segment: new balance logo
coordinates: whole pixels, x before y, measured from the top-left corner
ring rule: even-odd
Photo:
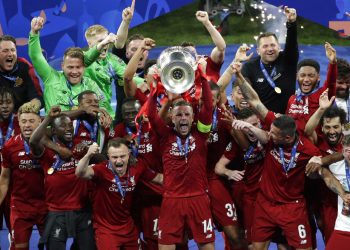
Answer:
[[[18,156],[24,156],[26,154],[24,153],[26,152],[22,151],[18,153]]]
[[[301,240],[300,244],[306,244],[307,242],[307,240],[305,239],[303,240]]]
[[[208,234],[207,236],[206,234],[206,239],[212,238],[213,235],[212,234]]]

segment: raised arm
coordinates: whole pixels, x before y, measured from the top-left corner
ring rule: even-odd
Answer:
[[[327,78],[325,82],[323,87],[326,88],[330,89],[329,90],[328,94],[329,98],[336,95],[336,88],[337,72],[336,55],[336,51],[327,41],[325,44],[325,48],[327,59],[328,57],[329,63],[327,73]]]
[[[76,176],[85,179],[92,179],[92,178],[94,175],[94,171],[92,167],[89,167],[89,162],[92,156],[95,154],[99,153],[99,147],[97,143],[92,143],[94,144],[90,145],[88,151],[84,156],[78,163],[75,172]]]
[[[29,142],[31,150],[34,156],[41,156],[44,151],[44,146],[42,142],[42,139],[46,133],[46,129],[49,124],[53,121],[55,117],[57,117],[61,114],[61,110],[59,106],[52,106],[48,114],[40,125],[35,130],[31,136]]]
[[[44,25],[44,19],[41,17],[34,17],[31,22],[31,29],[29,37],[28,46],[28,50],[29,56],[31,60],[36,71],[41,78],[45,86],[46,81],[52,73],[56,72],[55,71],[48,63],[45,58],[42,52],[42,49],[40,43],[40,34],[39,34],[42,29]]]
[[[243,76],[240,71],[241,67],[240,63],[237,62],[232,64],[233,69],[236,73],[236,79],[242,93],[245,99],[249,104],[256,114],[264,121],[267,114],[268,114],[268,110],[265,106],[260,100],[259,96],[258,95],[252,87],[245,79]]]
[[[143,105],[147,105],[146,108],[146,114],[152,127],[159,136],[166,136],[169,132],[169,130],[165,123],[160,117],[157,112],[157,101],[156,103],[157,98],[157,94],[155,90],[149,96],[149,97],[148,101]]]
[[[319,107],[316,111],[310,118],[307,122],[307,123],[304,130],[305,135],[315,144],[317,144],[317,135],[316,131],[315,131],[319,123],[322,116],[327,108],[329,108],[332,104],[335,98],[335,96],[332,97],[330,101],[328,98],[328,89],[326,89],[321,95],[319,99]]]
[[[213,62],[217,64],[221,64],[224,60],[226,45],[225,41],[221,35],[217,30],[212,24],[209,19],[208,14],[207,12],[203,11],[198,11],[197,10],[196,15],[197,20],[201,22],[207,30],[209,33],[215,45],[215,47],[212,51],[210,57]]]
[[[145,38],[142,44],[143,45],[139,47],[130,60],[125,69],[124,76],[124,91],[126,95],[127,96],[131,97],[135,96],[135,93],[137,89],[137,85],[134,81],[133,78],[137,70],[138,64],[138,63],[143,56],[143,54],[145,50],[149,50],[155,46],[155,41],[149,38]]]
[[[133,16],[135,7],[135,0],[132,0],[131,6],[124,9],[122,13],[122,21],[118,29],[117,34],[118,38],[115,43],[115,47],[119,49],[123,48],[127,39],[128,35],[129,26]]]
[[[287,30],[287,34],[285,46],[284,51],[286,58],[286,62],[288,65],[292,65],[296,67],[299,57],[299,53],[297,37],[297,23],[296,25],[297,14],[296,10],[292,8],[288,8],[287,5],[284,9],[284,12],[287,18],[287,22],[286,24]]]
[[[213,109],[212,94],[207,79],[201,73],[200,69],[198,69],[196,73],[197,77],[201,77],[202,87],[202,97],[201,95],[202,100],[202,104],[203,104],[198,115],[198,120],[197,127],[200,131],[204,133],[208,133],[211,128]]]

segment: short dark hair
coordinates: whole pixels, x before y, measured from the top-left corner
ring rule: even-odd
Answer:
[[[67,118],[71,120],[69,116],[65,114],[60,113],[62,114],[55,118],[54,119],[51,124],[52,128],[57,129],[57,127],[61,126],[60,125],[61,120],[65,119]]]
[[[275,119],[272,124],[279,129],[280,129],[282,136],[294,136],[296,132],[296,124],[293,118],[287,115],[281,115],[281,116]]]
[[[144,74],[147,75],[148,73],[149,68],[156,64],[157,64],[157,60],[155,59],[147,59],[144,67]]]
[[[82,103],[80,102],[84,99],[84,95],[93,94],[97,96],[97,95],[94,91],[90,90],[86,90],[82,92],[78,95],[78,103]]]
[[[195,47],[195,44],[192,42],[187,41],[183,41],[180,45],[182,47]]]
[[[324,124],[324,120],[327,118],[334,118],[339,117],[340,121],[342,125],[346,123],[347,122],[346,118],[346,114],[345,111],[341,108],[333,106],[332,106],[328,108],[327,108],[322,116],[320,120],[321,126]]]
[[[259,44],[262,37],[263,38],[273,36],[276,40],[278,43],[278,39],[275,33],[270,32],[267,32],[260,34],[257,39],[257,45],[259,48]]]
[[[337,58],[337,69],[338,73],[337,78],[340,79],[344,79],[350,77],[350,65],[348,61],[342,58]]]
[[[254,111],[250,108],[242,108],[244,109],[239,110],[237,114],[236,115],[237,119],[242,120],[244,120],[254,115],[256,115]]]
[[[2,99],[8,95],[11,97],[13,102],[15,103],[16,99],[15,98],[15,93],[13,89],[6,86],[1,86],[0,89],[0,98]]]
[[[122,145],[126,146],[129,150],[130,153],[131,149],[131,142],[126,139],[121,137],[116,137],[118,138],[114,138],[108,141],[107,146],[107,150],[111,147],[118,148],[122,146]],[[130,154],[129,158],[128,165],[132,165],[136,164],[137,160],[133,155],[134,154]]]
[[[136,40],[143,40],[146,38],[141,34],[134,34],[132,35],[127,39],[125,47],[129,47],[127,46],[129,45],[131,41]]]
[[[297,72],[299,71],[301,67],[309,66],[315,68],[318,74],[320,71],[320,65],[316,60],[312,59],[304,59],[300,61],[297,65]]]
[[[16,42],[15,38],[13,36],[9,35],[4,35],[0,37],[0,43],[3,41],[10,41],[14,43],[16,45],[17,45]]]

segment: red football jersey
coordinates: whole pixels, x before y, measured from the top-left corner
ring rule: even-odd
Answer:
[[[140,178],[150,181],[149,180],[155,179],[156,173],[151,170],[144,165],[139,163],[133,166],[129,166],[128,170],[123,176],[119,177],[122,187],[125,191],[125,196],[122,203],[122,198],[115,180],[115,175],[108,167],[108,160],[99,164],[93,165],[94,175],[92,181],[96,184],[95,187],[93,201],[93,218],[94,228],[98,228],[100,231],[106,230],[106,232],[112,231],[117,232],[121,235],[125,235],[125,237],[133,231],[134,225],[131,215],[131,209],[133,193]]]
[[[216,119],[217,125],[214,125],[214,114],[213,119],[212,127],[208,141],[208,146],[207,167],[207,171],[208,179],[215,179],[219,177],[215,173],[215,166],[216,164],[224,153],[227,146],[230,142],[232,137],[230,133],[232,127],[226,122],[222,120],[223,116],[223,111],[219,108],[217,108],[217,115]]]
[[[261,193],[268,199],[275,202],[288,203],[292,203],[304,199],[305,168],[310,158],[314,156],[320,156],[321,154],[317,147],[316,147],[308,140],[304,136],[300,136],[297,139],[298,143],[295,158],[293,163],[290,163],[291,153],[292,148],[284,149],[284,155],[285,165],[290,164],[289,172],[286,173],[283,167],[279,149],[270,141],[266,148],[266,154],[263,165],[263,171],[260,184]]]
[[[21,135],[16,135],[8,140],[5,144],[2,153],[3,158],[2,167],[11,169],[11,180],[12,184],[11,199],[11,206],[24,211],[45,211],[46,209],[44,187],[44,174],[42,169],[37,160],[36,161],[30,153],[25,151],[24,140]]]
[[[289,99],[286,114],[292,117],[297,121],[298,121],[297,125],[302,127],[299,129],[304,129],[307,121],[318,108],[319,106],[319,98],[324,91],[328,88],[329,89],[328,96],[331,97],[335,95],[336,89],[337,68],[336,64],[329,64],[328,72],[327,74],[327,78],[323,86],[313,93],[309,95],[302,96],[298,102],[296,95],[292,95]]]
[[[65,161],[62,165],[58,167],[56,171],[52,174],[48,174],[48,169],[52,167],[56,161],[57,157],[56,153],[49,149],[45,149],[44,153],[39,160],[45,174],[45,186],[46,202],[48,206],[49,211],[62,211],[79,210],[85,207],[88,199],[88,181],[84,180],[75,176],[75,169],[78,161],[72,157],[69,161]]]

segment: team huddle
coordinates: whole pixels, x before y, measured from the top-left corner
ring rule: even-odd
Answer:
[[[29,249],[29,242],[34,224],[40,233],[39,249],[66,249],[67,238],[74,238],[71,249],[131,250],[144,249],[152,250],[188,249],[188,240],[193,239],[201,250],[215,249],[215,230],[221,231],[225,241],[225,249],[267,249],[272,242],[277,244],[278,249],[317,249],[316,231],[320,229],[327,250],[347,249],[350,238],[350,141],[349,110],[350,64],[339,57],[331,44],[325,42],[325,55],[329,62],[326,80],[320,85],[320,64],[312,58],[299,61],[296,9],[285,7],[287,35],[283,52],[274,33],[261,33],[257,39],[258,56],[254,57],[246,45],[240,46],[228,68],[220,75],[225,56],[226,41],[212,24],[206,12],[196,11],[196,18],[206,29],[215,45],[209,56],[198,55],[194,43],[185,41],[178,48],[194,55],[196,63],[193,82],[189,89],[179,94],[164,87],[164,79],[158,60],[147,59],[149,52],[155,45],[155,41],[139,34],[128,37],[129,24],[133,16],[135,0],[131,6],[123,10],[121,25],[115,35],[99,24],[87,28],[85,35],[89,48],[85,51],[76,47],[68,48],[63,55],[62,71],[58,71],[49,64],[43,54],[39,34],[45,27],[43,18],[39,16],[32,19],[28,43],[30,62],[17,56],[15,39],[8,35],[0,37],[0,135],[1,163],[0,192],[1,209],[10,233],[12,249]],[[117,106],[115,111],[112,105],[112,88],[116,89]],[[232,82],[231,98],[227,97],[226,87]],[[40,108],[45,108],[46,116],[39,116]]]

